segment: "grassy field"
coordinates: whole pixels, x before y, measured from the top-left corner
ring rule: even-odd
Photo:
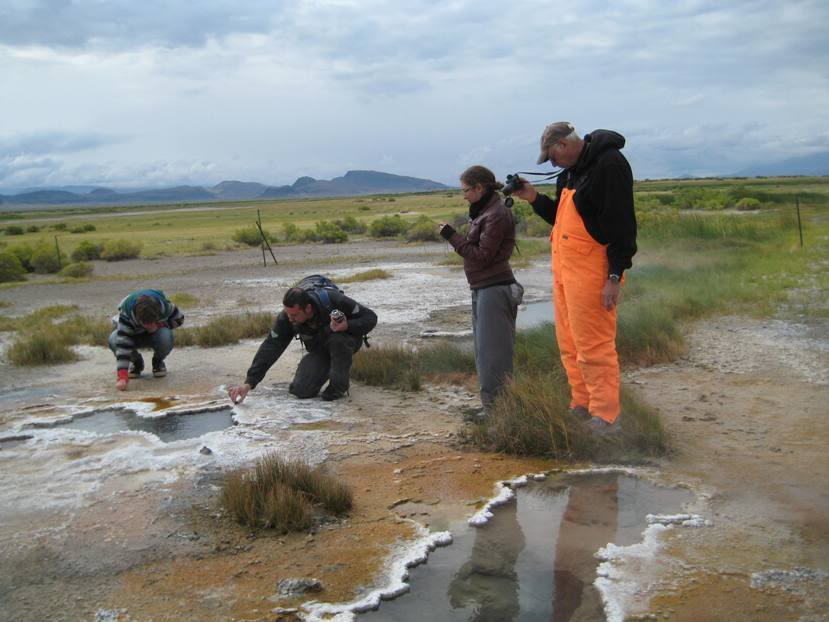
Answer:
[[[42,242],[53,244],[56,235],[63,251],[69,255],[84,239],[98,244],[106,240],[125,238],[142,244],[142,257],[201,254],[241,247],[232,238],[236,230],[252,226],[260,210],[264,228],[278,239],[282,239],[285,224],[295,225],[300,231],[312,230],[320,222],[352,217],[367,225],[380,218],[397,215],[411,223],[423,215],[434,221],[450,220],[466,211],[466,204],[457,190],[426,193],[339,198],[197,204],[183,204],[89,208],[0,213],[0,228],[19,227],[24,231],[19,235],[0,234],[0,247],[24,243],[32,245]],[[829,177],[728,180],[718,179],[640,181],[635,186],[638,214],[679,211],[683,208],[706,210],[721,210],[735,207],[740,199],[755,199],[759,211],[779,210],[793,205],[795,194],[799,195],[804,209],[829,205]],[[94,226],[95,231],[82,231],[85,225]]]

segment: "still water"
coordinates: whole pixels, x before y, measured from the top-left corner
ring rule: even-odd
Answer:
[[[604,474],[566,475],[518,489],[515,501],[495,509],[493,519],[482,528],[474,528],[464,524],[452,526],[453,545],[432,552],[427,563],[410,571],[411,591],[395,600],[382,603],[379,610],[358,616],[358,620],[453,622],[567,621],[605,619],[599,594],[593,586],[597,564],[594,553],[610,541],[623,546],[640,542],[648,513],[676,513],[693,497],[687,490],[659,487],[634,477],[615,473]]]
[[[552,299],[547,301],[535,302],[520,306],[518,312],[516,320],[516,328],[519,330],[534,327],[546,323],[550,323],[554,322],[554,309]]]
[[[232,409],[228,407],[217,411],[185,414],[175,414],[154,418],[140,417],[129,411],[119,410],[103,410],[88,416],[76,417],[73,421],[60,425],[68,428],[98,433],[103,435],[126,431],[143,431],[156,435],[163,443],[199,437],[207,433],[224,429],[234,425],[232,418]]]

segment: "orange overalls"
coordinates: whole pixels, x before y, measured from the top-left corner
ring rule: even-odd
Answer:
[[[586,406],[591,414],[612,424],[620,413],[619,389],[620,375],[615,345],[616,327],[616,308],[607,311],[601,303],[601,292],[608,279],[608,262],[605,245],[596,242],[587,231],[573,201],[575,190],[564,188],[561,193],[551,238],[556,337],[571,390],[571,407]]]

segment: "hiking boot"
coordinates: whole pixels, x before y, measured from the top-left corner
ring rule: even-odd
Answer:
[[[609,423],[600,417],[592,416],[586,425],[593,436],[615,435],[621,432],[621,424],[620,417],[617,417],[613,423]]]
[[[165,363],[162,361],[157,361],[153,358],[152,365],[152,370],[153,376],[157,378],[164,377],[167,375],[167,371]]]
[[[347,392],[346,391],[342,391],[336,388],[333,388],[329,385],[321,394],[321,399],[325,401],[334,401],[342,398],[346,396]]]
[[[486,420],[488,415],[482,405],[477,407],[466,407],[461,409],[463,421],[467,423],[480,423]]]
[[[143,358],[139,356],[138,358],[133,359],[130,363],[128,374],[128,378],[139,378],[144,370],[144,363]]]
[[[584,422],[586,422],[590,420],[592,416],[587,408],[583,406],[576,406],[570,409],[570,414],[578,420]]]

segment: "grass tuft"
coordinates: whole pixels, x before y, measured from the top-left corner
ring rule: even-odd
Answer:
[[[216,347],[236,343],[243,339],[264,337],[270,328],[274,318],[272,314],[261,312],[257,313],[247,312],[242,314],[225,315],[213,319],[203,326],[188,328],[182,328],[175,331],[175,343],[179,346],[189,346]]]
[[[111,322],[107,319],[78,315],[76,306],[55,305],[39,309],[24,317],[12,318],[0,318],[0,330],[18,331],[6,354],[10,363],[19,366],[39,366],[65,363],[77,360],[77,356],[70,347],[78,344],[105,345],[112,328]]]
[[[352,495],[347,486],[335,478],[303,462],[284,459],[270,452],[258,460],[252,469],[233,471],[225,476],[220,499],[221,506],[239,523],[253,527],[268,527],[283,533],[306,529],[313,521],[314,512],[318,509],[336,515],[345,513],[352,508]]]
[[[469,376],[475,373],[474,353],[446,344],[437,344],[420,350],[396,346],[376,346],[368,350],[362,350],[355,355],[352,370],[352,378],[369,385],[391,387],[407,391],[420,391],[424,377],[433,380],[443,380],[450,376],[465,375]]]
[[[373,269],[364,271],[342,278],[337,279],[337,282],[342,284],[366,281],[391,278],[392,274],[384,269]]]

